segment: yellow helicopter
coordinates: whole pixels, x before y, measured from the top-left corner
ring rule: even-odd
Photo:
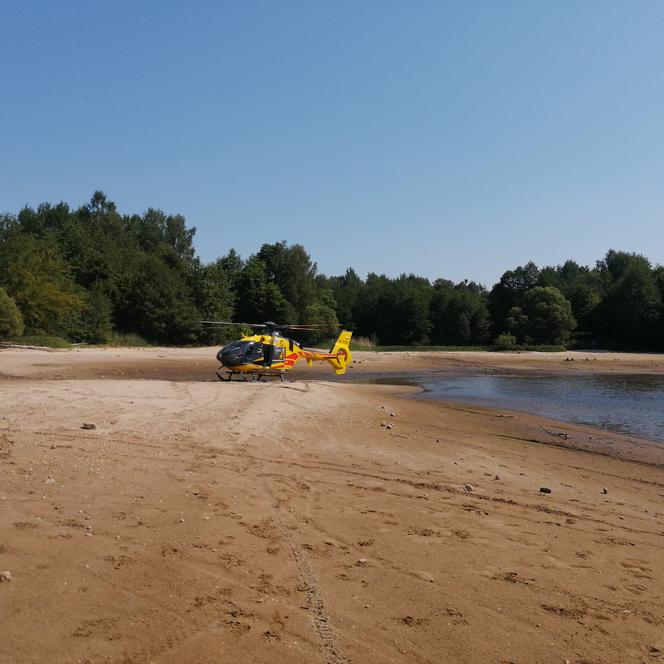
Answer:
[[[281,334],[284,330],[307,331],[318,329],[316,325],[279,325],[271,321],[257,324],[243,323],[234,323],[222,321],[201,321],[202,323],[212,325],[229,325],[252,328],[257,332],[225,345],[219,350],[216,357],[221,366],[215,371],[221,380],[230,381],[236,376],[241,376],[246,380],[248,376],[253,376],[256,381],[265,377],[280,378],[283,382],[285,373],[294,367],[300,359],[304,359],[310,367],[315,360],[329,363],[338,375],[344,374],[348,365],[353,361],[349,346],[353,332],[342,330],[328,354],[314,350],[305,349],[296,341]]]

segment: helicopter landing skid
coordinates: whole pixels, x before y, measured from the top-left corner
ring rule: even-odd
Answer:
[[[283,382],[285,381],[284,372],[277,370],[267,371],[251,372],[227,371],[226,376],[221,373],[221,367],[215,371],[220,380],[226,382],[231,382],[234,376],[242,376],[242,381],[250,380],[249,376],[253,376],[254,381],[261,381],[263,377],[272,378],[279,378]]]

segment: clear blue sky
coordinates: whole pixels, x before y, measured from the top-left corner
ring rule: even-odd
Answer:
[[[407,1],[121,2],[0,0],[0,211],[17,212],[22,206],[63,200],[78,206],[100,188],[125,212],[141,212],[150,206],[182,214],[197,228],[196,247],[203,260],[212,260],[233,246],[245,257],[266,241],[302,242],[325,274],[336,274],[353,265],[361,274],[415,272],[431,278],[474,279],[490,284],[506,269],[530,260],[553,265],[569,257],[590,264],[610,247],[641,252],[664,264],[664,3],[657,1]]]

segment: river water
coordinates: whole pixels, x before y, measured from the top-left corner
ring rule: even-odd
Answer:
[[[664,443],[664,376],[619,374],[526,376],[520,375],[420,376],[412,380],[426,389],[422,397],[511,409],[578,424],[588,425]]]

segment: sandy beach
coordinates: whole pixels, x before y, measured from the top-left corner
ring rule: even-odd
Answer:
[[[325,368],[295,370],[286,383],[221,383],[215,379],[215,349],[89,349],[62,351],[0,349],[0,572],[9,571],[12,579],[0,583],[1,663],[8,664],[43,662],[128,663],[403,663],[600,664],[664,662],[664,446],[520,413],[411,398],[416,388],[333,380]],[[357,353],[351,374],[415,371],[460,372],[603,372],[664,373],[664,355],[575,352],[555,354],[443,353]]]

